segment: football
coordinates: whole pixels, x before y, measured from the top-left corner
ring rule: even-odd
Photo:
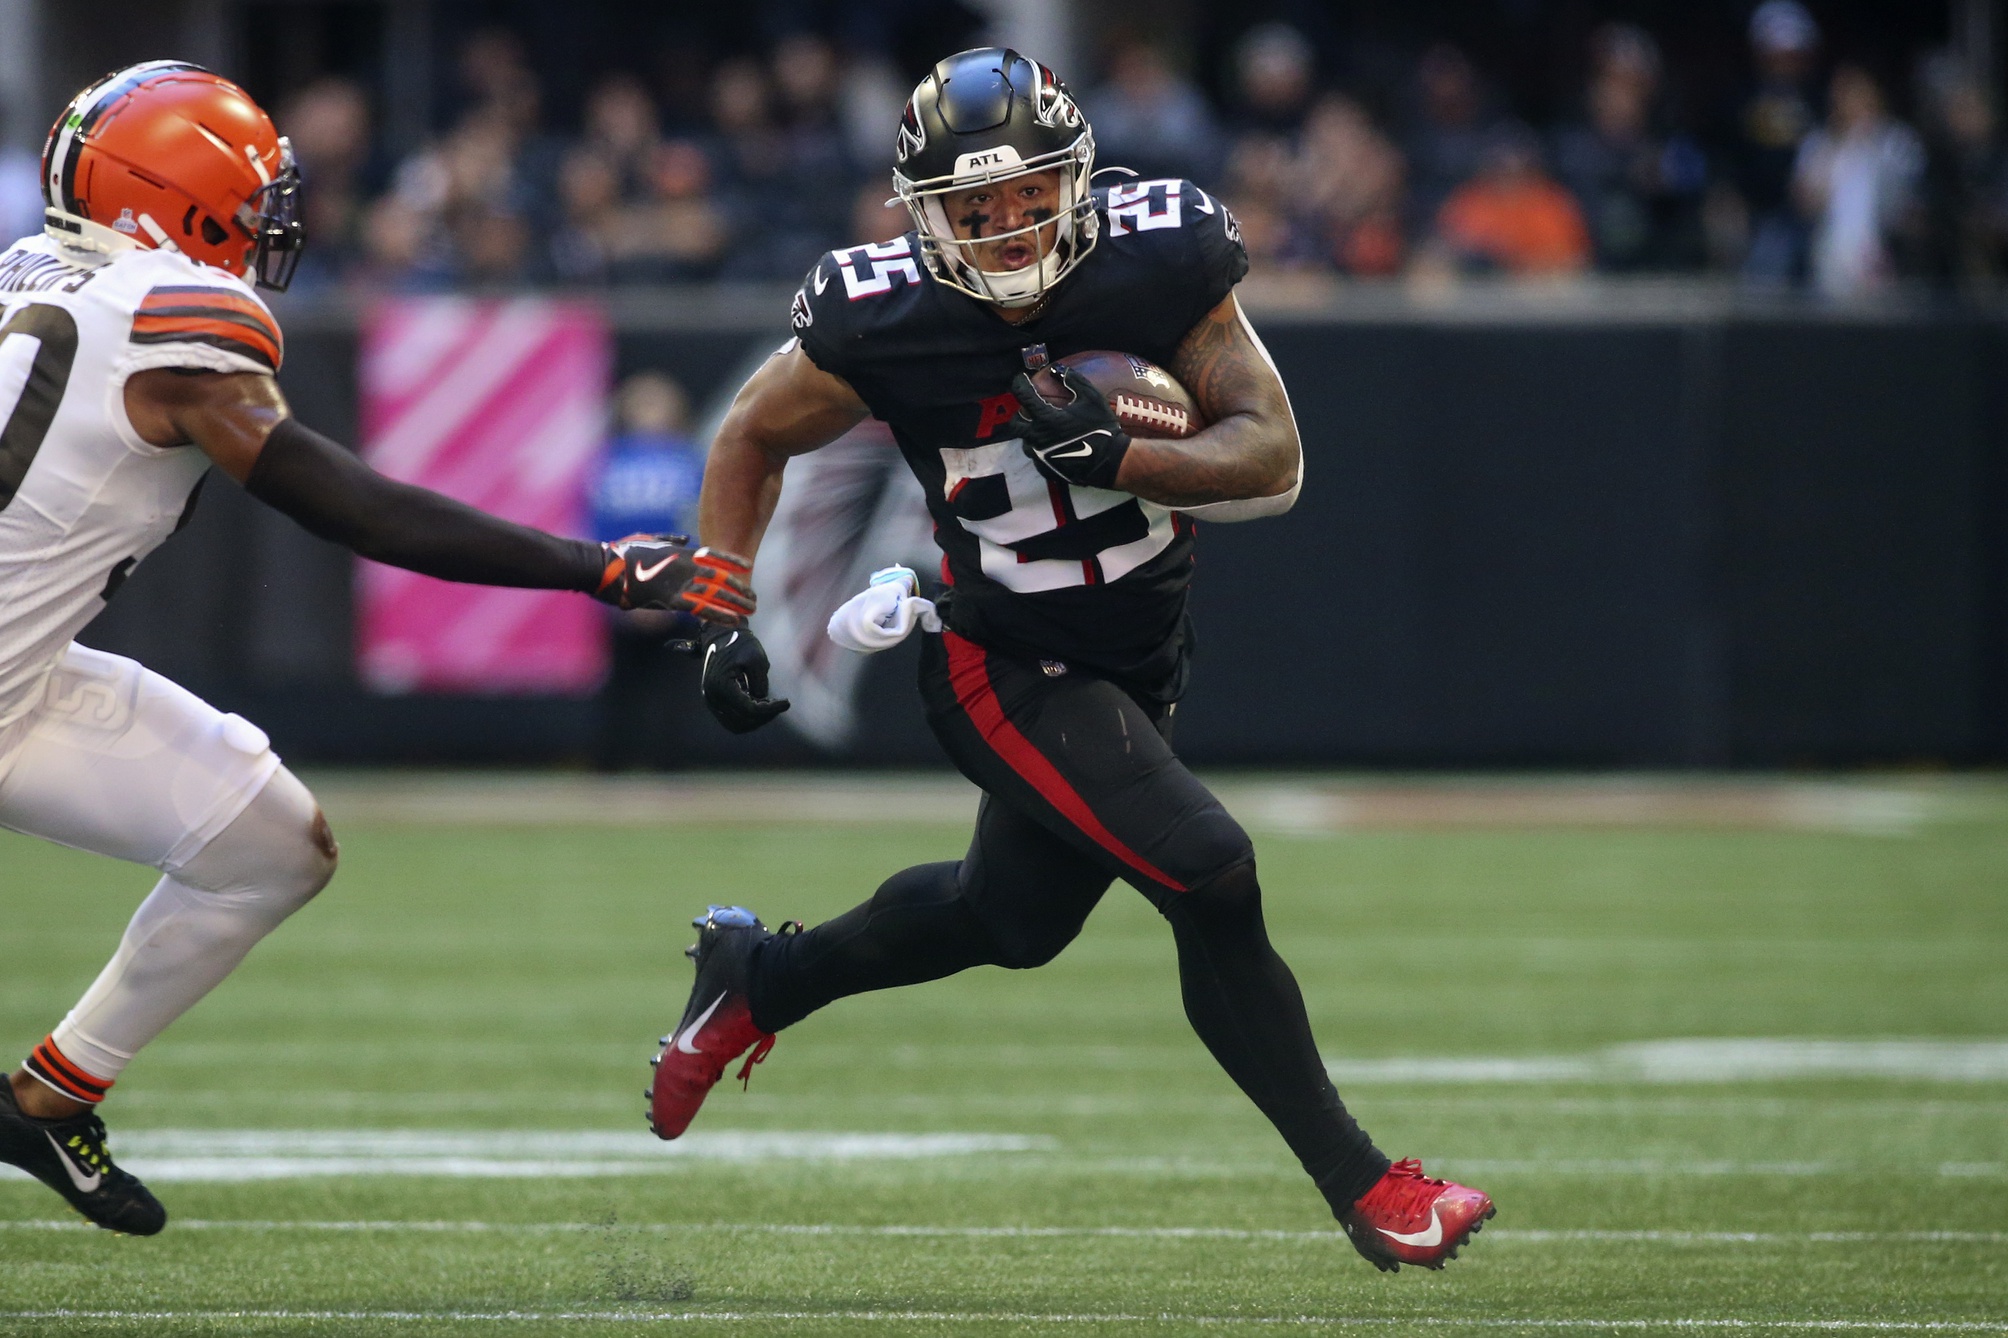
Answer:
[[[1119,352],[1098,350],[1074,354],[1057,360],[1054,366],[1066,366],[1081,375],[1105,395],[1125,431],[1135,437],[1185,438],[1207,426],[1191,394],[1168,371],[1141,357]],[[1069,394],[1051,367],[1033,374],[1034,387],[1051,403],[1064,404]]]

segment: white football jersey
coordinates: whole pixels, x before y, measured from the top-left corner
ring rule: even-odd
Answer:
[[[154,448],[139,436],[124,411],[124,383],[136,371],[170,366],[219,372],[276,373],[283,357],[278,323],[246,282],[172,252],[136,249],[110,256],[73,250],[46,236],[34,236],[0,252],[0,732],[35,706],[52,665],[135,567],[187,518],[209,461],[197,446]]]

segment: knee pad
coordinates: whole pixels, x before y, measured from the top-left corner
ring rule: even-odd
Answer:
[[[288,770],[281,767],[237,818],[177,871],[174,878],[187,887],[265,906],[282,919],[313,898],[331,879],[337,867],[338,849],[326,821],[310,791]]]

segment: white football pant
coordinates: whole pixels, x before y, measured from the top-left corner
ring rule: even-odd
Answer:
[[[325,886],[336,868],[332,850],[316,841],[317,806],[308,790],[282,766],[262,731],[130,660],[72,644],[55,670],[39,708],[0,733],[0,826],[62,844],[155,867],[165,875],[137,910],[113,959],[51,1036],[64,1058],[105,1084],[116,1078],[137,1051],[219,983],[257,942]]]

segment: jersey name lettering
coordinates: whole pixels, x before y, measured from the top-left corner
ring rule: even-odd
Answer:
[[[833,253],[851,301],[885,294],[893,289],[895,278],[907,284],[919,285],[921,278],[908,238],[902,237],[889,242],[862,245]],[[860,272],[868,263],[870,274],[861,276]]]
[[[1182,226],[1181,207],[1182,181],[1175,179],[1161,179],[1114,186],[1109,190],[1107,212],[1111,237],[1127,235],[1132,229],[1139,232]]]
[[[81,269],[56,257],[28,252],[15,252],[0,258],[0,291],[19,292],[43,292],[63,286],[63,291],[74,293],[95,277],[96,270]]]

